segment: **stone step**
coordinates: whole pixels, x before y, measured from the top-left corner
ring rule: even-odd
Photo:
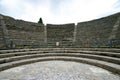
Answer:
[[[97,66],[105,69],[110,71],[114,73],[120,74],[120,65],[115,64],[111,63],[98,60],[86,59],[87,58],[74,57],[60,56],[50,56],[48,57],[44,57],[34,58],[23,60],[17,61],[6,63],[0,65],[0,71],[1,71],[14,67],[27,64],[41,61],[45,61],[56,60],[71,61],[79,62],[84,63],[85,63]]]
[[[93,51],[75,51],[69,50],[59,51],[61,50],[53,51],[39,51],[35,50],[37,51],[32,51],[18,52],[8,53],[4,54],[6,53],[1,53],[0,56],[0,58],[10,57],[24,55],[34,54],[45,53],[81,53],[85,54],[98,55],[106,56],[113,57],[120,58],[120,53],[107,52]]]
[[[55,51],[48,51],[51,52],[61,53],[60,52],[64,53],[62,52],[67,53],[82,53],[86,54],[99,55],[107,56],[120,58],[120,53],[111,52],[107,52],[97,51],[88,51],[76,50],[66,50],[62,51],[59,50]]]
[[[100,55],[107,56],[120,58],[120,53],[111,52],[107,52],[95,51],[76,51],[77,54],[77,52],[82,53],[89,54]]]
[[[16,49],[12,50],[14,49],[10,50],[0,50],[0,53],[8,53],[19,52],[32,51],[94,51],[107,52],[111,52],[120,53],[120,49],[112,48],[104,48],[106,49],[100,48],[36,48],[34,49]]]
[[[30,51],[28,52],[22,52],[10,53],[4,54],[0,54],[0,58],[11,57],[24,55],[35,54],[45,53],[42,51]]]
[[[39,48],[39,50],[47,50],[51,51],[60,50],[74,50],[74,51],[78,50],[79,52],[79,50],[82,51],[96,51],[109,52],[114,52],[118,53],[116,52],[120,53],[120,49],[118,48]]]
[[[11,53],[16,52],[20,52],[33,51],[38,51],[40,49],[13,49],[11,50],[0,50],[0,54]]]
[[[80,49],[78,49],[78,50],[84,50],[84,51],[102,51],[102,52],[116,52],[116,53],[120,53],[120,49],[119,48],[80,48]],[[76,50],[77,50],[77,49]]]
[[[14,61],[22,60],[23,59],[27,59],[40,57],[53,56],[66,56],[77,57],[81,57],[86,58],[99,60],[113,63],[118,64],[120,64],[120,59],[118,58],[109,57],[105,56],[95,55],[86,54],[76,53],[45,53],[41,54],[34,54],[24,55],[9,57],[5,58],[1,58],[0,60],[0,64],[6,63]]]
[[[11,53],[16,52],[20,52],[33,51],[49,51],[58,50],[55,48],[37,48],[33,49],[17,49],[5,50],[0,50],[0,54]],[[63,50],[61,48],[58,49]]]

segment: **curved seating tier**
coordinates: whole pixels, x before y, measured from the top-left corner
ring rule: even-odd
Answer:
[[[36,62],[42,61],[55,60],[73,61],[78,62],[85,63],[97,66],[105,69],[110,71],[114,73],[120,74],[120,55],[119,51],[120,51],[119,49],[108,49],[110,48],[105,49],[95,48],[97,49],[89,48],[37,48],[35,49],[24,49],[8,50],[1,50],[0,53],[0,71],[1,71],[14,67],[22,65],[31,63]]]

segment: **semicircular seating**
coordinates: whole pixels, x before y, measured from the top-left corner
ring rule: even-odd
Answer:
[[[94,48],[37,48],[35,49],[23,49],[7,50],[1,50],[0,53],[0,71],[1,71],[14,67],[26,64],[42,61],[55,60],[73,61],[77,62],[86,63],[88,64],[97,66],[105,69],[110,71],[114,73],[120,74],[120,49],[111,49],[107,48],[107,49],[96,48],[92,49]]]

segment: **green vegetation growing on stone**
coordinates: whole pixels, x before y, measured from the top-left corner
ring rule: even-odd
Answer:
[[[43,24],[43,21],[41,17],[38,22],[39,23]]]

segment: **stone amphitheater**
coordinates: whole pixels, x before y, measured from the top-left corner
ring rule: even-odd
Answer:
[[[5,16],[1,14],[0,15],[0,80],[120,80],[120,26],[120,13],[118,13],[113,15],[98,19],[86,22],[81,22],[76,25],[74,23],[57,25],[58,24],[47,24],[47,25],[29,22],[28,22],[21,20],[17,20],[11,17]],[[59,45],[56,46],[56,42],[59,42]]]

